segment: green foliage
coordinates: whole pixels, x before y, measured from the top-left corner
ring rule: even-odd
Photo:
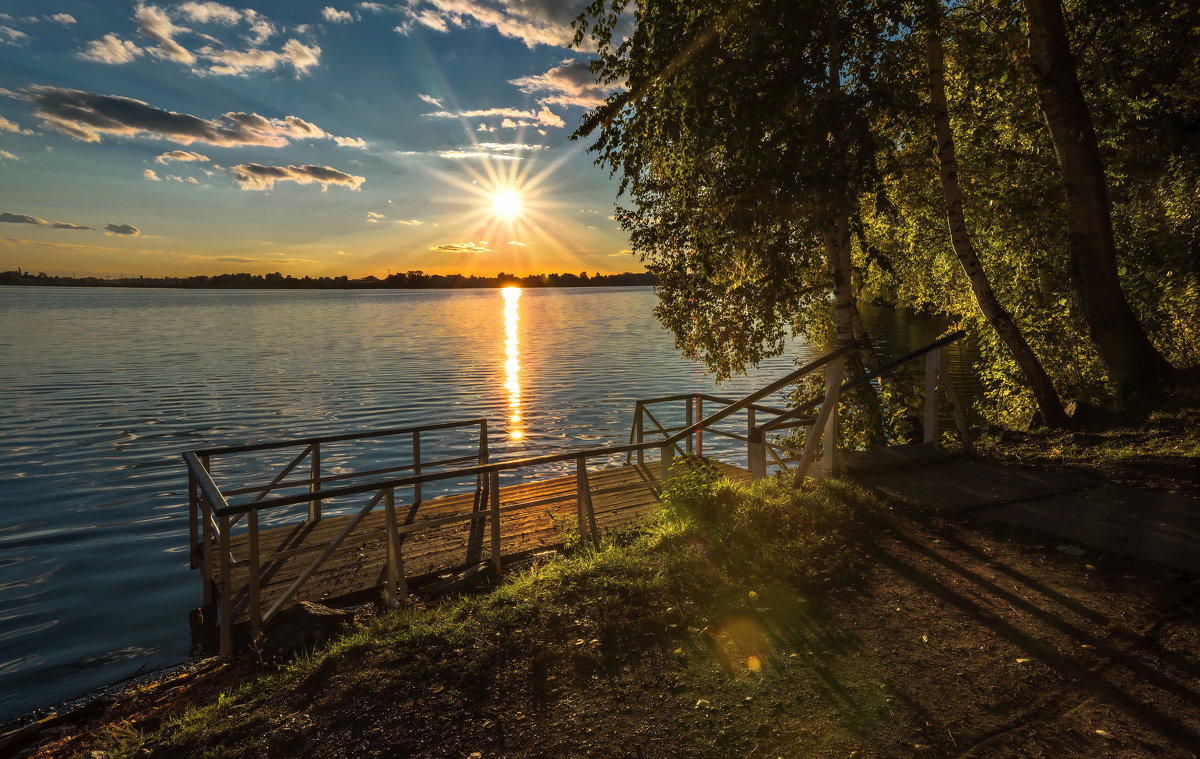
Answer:
[[[821,224],[841,207],[855,208],[853,278],[858,297],[953,316],[980,347],[983,394],[977,410],[986,420],[1008,426],[1027,426],[1036,407],[1016,364],[981,316],[949,243],[926,102],[923,3],[756,0],[735,5],[717,0],[646,0],[637,4],[635,28],[627,40],[614,38],[626,0],[595,0],[577,23],[577,43],[589,39],[598,48],[597,78],[620,87],[575,136],[594,134],[598,162],[619,176],[630,205],[617,216],[660,285],[658,315],[685,354],[701,357],[722,378],[781,350],[789,332],[820,340],[828,329],[830,280],[820,245]],[[1200,363],[1200,164],[1200,58],[1200,5],[1183,0],[1124,3],[1111,0],[1072,0],[1066,8],[1081,80],[1104,151],[1123,288],[1140,321],[1169,360],[1179,367]],[[1102,404],[1118,400],[1085,329],[1071,280],[1063,187],[1028,65],[1023,11],[1019,0],[971,0],[937,5],[944,13],[947,92],[967,218],[984,270],[1064,398]],[[828,83],[830,41],[838,39],[841,86]]]
[[[659,316],[685,354],[701,357],[719,378],[782,351],[786,334],[821,334],[828,322],[829,271],[824,256],[820,231],[875,183],[877,145],[870,124],[891,97],[886,64],[900,28],[880,2],[845,5],[821,0],[753,0],[732,5],[720,0],[676,0],[638,4],[634,32],[618,46],[611,37],[627,4],[624,0],[595,0],[578,22],[580,42],[586,35],[597,43],[600,57],[594,66],[600,80],[625,84],[576,136],[586,135],[598,124],[597,161],[621,178],[621,191],[632,203],[616,215],[649,270],[658,276]],[[841,85],[830,84],[830,56],[835,49],[843,77]]]

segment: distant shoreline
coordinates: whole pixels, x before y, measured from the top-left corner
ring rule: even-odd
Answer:
[[[415,271],[393,274],[381,279],[373,276],[353,280],[346,276],[330,277],[294,277],[278,273],[259,275],[244,273],[182,277],[129,277],[109,279],[96,277],[67,277],[11,270],[0,273],[0,285],[17,286],[100,287],[195,289],[319,290],[424,289],[485,289],[512,286],[531,288],[653,286],[658,282],[654,274],[633,272],[605,275],[557,273],[518,276],[501,272],[493,277],[454,274],[438,275]]]

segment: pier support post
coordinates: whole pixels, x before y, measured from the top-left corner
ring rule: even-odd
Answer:
[[[766,463],[765,432],[756,428],[756,417],[754,409],[747,409],[747,467],[753,480],[760,479],[766,476]]]
[[[249,619],[253,636],[257,639],[262,633],[262,612],[260,598],[261,568],[260,563],[259,532],[259,518],[258,509],[252,507],[247,513],[248,538],[249,550],[248,585],[249,589]]]
[[[232,557],[230,551],[230,520],[228,516],[222,515],[219,522],[220,579],[220,587],[218,591],[220,608],[219,612],[220,620],[220,653],[225,656],[233,655],[232,622],[232,597],[231,588],[232,566]]]
[[[310,455],[311,464],[310,473],[310,492],[316,493],[320,490],[321,464],[320,443],[313,443],[311,448]],[[314,521],[320,520],[321,516],[321,502],[319,498],[315,498],[309,502],[309,520]]]
[[[408,595],[406,576],[403,560],[402,548],[397,531],[398,527],[395,508],[395,499],[394,488],[388,488],[384,499],[388,578],[384,593],[384,600],[389,606],[397,607]]]
[[[941,378],[941,382],[952,410],[955,422],[966,455],[974,455],[974,450],[965,413],[951,379],[947,357],[943,349],[938,349],[939,359],[938,370]]]
[[[928,353],[926,357],[925,378],[925,401],[923,431],[923,443],[937,445],[939,439],[938,432],[938,403],[937,392],[939,364],[941,360],[941,348],[936,348]]]
[[[499,471],[490,471],[489,476],[489,485],[488,492],[490,512],[492,566],[497,576],[499,576],[502,568],[500,522],[500,494]]]

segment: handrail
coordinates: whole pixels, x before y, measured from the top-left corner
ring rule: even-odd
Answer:
[[[298,504],[318,498],[323,500],[371,492],[392,487],[400,487],[452,478],[464,478],[514,469],[601,456],[612,456],[624,453],[670,446],[704,428],[738,412],[794,382],[800,377],[858,349],[859,343],[851,342],[795,370],[737,402],[687,427],[668,438],[646,443],[587,449],[489,463],[451,471],[417,475],[272,499],[265,501],[224,506],[215,512],[220,516],[239,514],[254,509],[258,510]]]
[[[932,351],[958,340],[966,335],[965,330],[956,330],[933,342],[910,352],[878,368],[840,385],[839,394],[858,387],[889,372],[898,367]],[[823,396],[814,396],[797,405],[783,414],[758,428],[764,432],[777,428],[784,421],[797,416],[820,402]]]
[[[329,436],[313,437],[283,441],[276,441],[219,448],[201,449],[192,452],[201,455],[211,456],[314,444],[380,437],[469,426],[474,426],[486,423],[486,418],[467,419],[426,425],[405,427]]]
[[[183,457],[189,469],[197,478],[197,483],[204,495],[208,499],[214,513],[219,516],[226,515],[221,510],[229,508],[229,504],[210,474],[200,461],[199,457],[206,454],[202,452],[191,451],[183,453]]]

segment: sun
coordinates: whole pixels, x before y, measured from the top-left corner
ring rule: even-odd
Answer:
[[[513,220],[521,216],[524,205],[521,193],[511,189],[501,189],[491,194],[492,209],[495,214],[506,219]]]

